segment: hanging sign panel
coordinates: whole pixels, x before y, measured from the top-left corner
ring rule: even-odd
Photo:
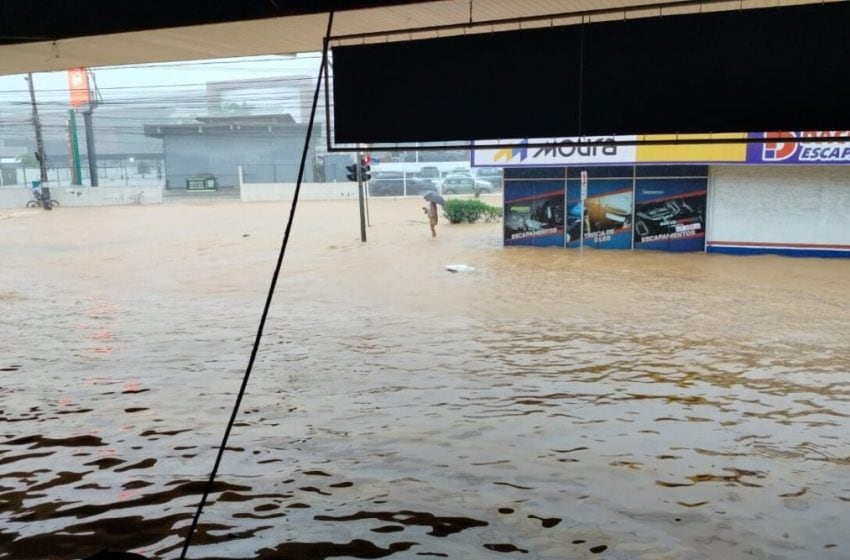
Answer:
[[[628,18],[624,20],[590,21],[572,25],[426,39],[337,46],[333,48],[334,142],[343,143],[467,142],[497,138],[608,137],[613,135],[734,133],[744,131],[849,129],[850,125],[850,77],[846,39],[850,2],[825,2],[789,6]],[[375,69],[379,60],[378,72],[368,76],[364,69]]]

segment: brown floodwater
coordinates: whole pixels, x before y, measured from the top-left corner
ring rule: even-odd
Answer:
[[[326,559],[363,558],[724,559],[847,559],[850,551],[850,261],[501,247],[500,224],[440,225],[433,240],[417,200],[372,200],[368,244],[359,243],[356,202],[309,202],[302,205],[251,381],[209,504],[204,512],[188,558]],[[250,352],[288,209],[285,204],[187,203],[156,206],[0,211],[0,559],[78,559],[105,547],[135,551],[152,558],[176,558],[212,464]],[[468,264],[473,272],[449,274],[446,264]]]

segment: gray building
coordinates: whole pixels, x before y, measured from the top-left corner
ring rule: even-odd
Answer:
[[[144,130],[145,136],[162,139],[165,164],[166,189],[185,189],[187,179],[203,175],[214,175],[220,187],[238,186],[238,167],[243,166],[245,182],[292,182],[296,180],[307,128],[307,124],[297,124],[290,114],[252,115],[225,117],[198,117],[195,123],[152,125],[145,125]],[[304,179],[309,182],[314,180],[315,142],[311,142]],[[313,130],[319,135],[321,129],[317,127]]]
[[[308,122],[316,78],[310,75],[290,75],[288,76],[208,82],[206,86],[206,99],[208,114],[215,117],[228,116],[241,110],[243,114],[288,114],[293,116],[297,122]]]

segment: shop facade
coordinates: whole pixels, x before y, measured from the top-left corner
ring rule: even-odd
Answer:
[[[850,258],[850,141],[850,132],[795,133],[796,141],[723,144],[710,145],[576,146],[570,139],[554,140],[546,147],[519,147],[474,151],[473,166],[504,166],[504,244],[577,248],[695,251],[734,254],[766,254]],[[830,135],[828,141],[811,142],[811,135]]]

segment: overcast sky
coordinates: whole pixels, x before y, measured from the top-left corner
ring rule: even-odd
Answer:
[[[106,102],[111,97],[119,97],[136,94],[147,89],[164,93],[203,87],[206,82],[260,78],[294,75],[317,75],[320,58],[319,52],[294,56],[269,56],[182,62],[162,64],[151,64],[122,67],[93,68],[98,86]],[[65,70],[56,72],[34,74],[34,83],[38,102],[69,102],[67,75]],[[30,102],[25,75],[0,76],[0,111],[5,107]]]

